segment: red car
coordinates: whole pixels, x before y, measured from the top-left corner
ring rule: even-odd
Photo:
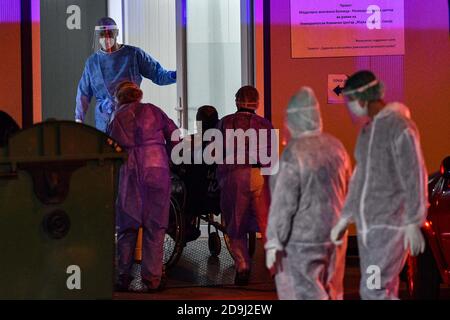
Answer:
[[[450,286],[450,156],[443,160],[440,171],[430,176],[428,184],[430,205],[427,220],[423,229],[427,244],[425,252],[417,257],[409,257],[406,265],[407,285],[409,295],[414,299],[437,299],[439,296],[441,282]]]

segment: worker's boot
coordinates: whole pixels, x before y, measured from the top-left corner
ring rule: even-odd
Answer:
[[[250,274],[250,270],[248,269],[246,270],[238,271],[236,272],[235,281],[235,285],[240,286],[245,286],[249,284]]]
[[[163,272],[158,286],[155,288],[156,287],[152,287],[152,283],[150,281],[143,279],[142,280],[143,283],[146,287],[145,293],[155,293],[163,291],[165,288],[167,283],[167,279],[165,271],[165,268],[163,268]]]
[[[118,280],[116,283],[115,287],[115,291],[118,292],[127,292],[129,291],[129,287],[133,279],[130,275],[124,274],[120,275],[119,274]]]

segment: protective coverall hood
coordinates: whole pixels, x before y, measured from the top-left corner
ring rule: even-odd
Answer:
[[[318,133],[322,132],[322,122],[319,103],[312,89],[308,87],[302,87],[298,93],[291,99],[287,109],[287,125],[293,137],[298,137],[306,133]]]

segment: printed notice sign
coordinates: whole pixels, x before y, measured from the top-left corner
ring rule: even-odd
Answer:
[[[342,94],[342,91],[345,85],[345,83],[348,78],[348,76],[344,74],[331,74],[329,75],[328,76],[328,104],[342,104],[345,102],[344,97]]]
[[[404,38],[404,0],[328,0],[324,1],[310,0],[291,0],[291,26],[292,58],[308,58],[331,57],[393,55],[403,55],[405,51]]]

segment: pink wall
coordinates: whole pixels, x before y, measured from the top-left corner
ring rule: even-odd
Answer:
[[[7,112],[21,125],[22,120],[21,97],[21,59],[20,20],[20,0],[0,0],[0,44],[1,42],[0,57],[0,110]]]
[[[22,95],[21,64],[21,13],[20,0],[0,0],[0,42],[2,45],[0,52],[0,86],[0,109],[10,114],[21,127],[22,123]],[[40,0],[32,0],[32,16],[33,24],[32,28],[33,48],[31,54],[33,58],[33,119],[35,123],[42,121],[41,94],[40,28]]]
[[[284,125],[285,109],[290,98],[303,85],[311,86],[316,92],[322,107],[325,130],[342,140],[349,152],[353,153],[358,129],[351,123],[344,105],[327,105],[327,74],[350,74],[361,69],[371,69],[387,84],[387,101],[397,100],[405,102],[411,109],[413,117],[421,131],[423,147],[429,171],[436,170],[444,157],[450,154],[450,128],[449,124],[450,114],[450,58],[448,4],[447,0],[434,0],[432,5],[428,2],[413,0],[405,1],[405,38],[406,52],[405,56],[353,57],[338,58],[291,59],[290,26],[290,0],[277,0],[271,2],[272,32],[271,36],[272,68],[272,119],[275,127],[281,129]]]
[[[413,116],[421,131],[422,143],[429,170],[435,170],[444,156],[450,156],[450,45],[449,8],[447,0],[420,1],[416,0],[409,0],[404,2],[407,10],[406,21],[407,28],[406,33],[407,53],[405,57],[405,101],[413,109]]]

